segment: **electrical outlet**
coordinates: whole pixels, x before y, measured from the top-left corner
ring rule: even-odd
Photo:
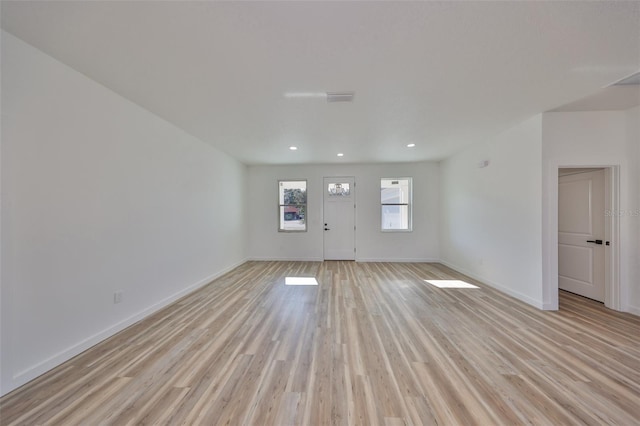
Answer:
[[[115,304],[117,304],[122,302],[123,298],[123,292],[121,291],[116,291],[115,293],[114,291],[113,302]]]

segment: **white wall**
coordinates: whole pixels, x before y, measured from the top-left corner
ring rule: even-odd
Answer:
[[[250,235],[249,256],[255,259],[323,260],[323,222],[322,218],[323,196],[323,177],[342,176],[354,176],[356,180],[356,261],[386,260],[391,261],[433,261],[439,259],[438,167],[438,163],[402,163],[404,164],[354,165],[255,166],[249,166],[249,208],[251,218],[249,222]],[[380,231],[380,177],[413,177],[413,232],[388,233]],[[308,231],[303,233],[278,233],[277,228],[278,179],[308,179]]]
[[[1,349],[1,393],[9,391],[219,275],[245,260],[246,231],[245,208],[246,166],[198,140],[3,31],[2,36],[2,180]],[[124,291],[123,303],[113,304],[114,291]]]
[[[539,308],[543,307],[541,284],[542,278],[541,255],[541,116],[536,116],[484,143],[476,145],[441,162],[441,260],[447,265]],[[480,168],[479,163],[484,160],[490,160],[488,167]]]
[[[557,293],[557,260],[555,266],[553,260],[557,258],[557,168],[567,166],[619,166],[619,209],[621,213],[619,220],[620,274],[620,310],[640,313],[640,301],[638,287],[638,274],[636,264],[638,260],[638,215],[627,214],[639,208],[638,179],[638,108],[628,111],[605,111],[544,113],[543,118],[543,191],[545,195],[543,210],[543,223],[544,231],[543,256],[545,264],[545,299],[551,301]]]
[[[634,208],[634,214],[629,215],[629,221],[631,221],[632,235],[636,235],[636,238],[631,237],[632,253],[635,252],[635,258],[630,255],[630,279],[628,292],[628,310],[636,315],[640,315],[640,218],[635,212],[640,212],[640,106],[626,111],[628,148],[631,153],[635,150],[635,166],[634,164],[635,178],[630,179],[630,198],[635,195],[635,199],[630,203]],[[635,226],[635,232],[632,231]]]

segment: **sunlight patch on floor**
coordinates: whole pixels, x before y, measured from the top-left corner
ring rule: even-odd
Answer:
[[[469,283],[459,280],[423,280],[430,284],[439,288],[470,288],[475,289],[479,288],[479,287]]]
[[[318,285],[316,278],[312,277],[285,277],[285,285],[300,285],[304,286],[313,285]]]

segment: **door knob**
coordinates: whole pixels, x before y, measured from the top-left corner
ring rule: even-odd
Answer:
[[[600,245],[604,244],[603,243],[603,240],[598,239],[596,240],[587,240],[586,242],[590,243],[594,243]]]

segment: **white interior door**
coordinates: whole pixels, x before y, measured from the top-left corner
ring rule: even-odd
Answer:
[[[355,181],[354,177],[325,177],[323,186],[324,198],[323,205],[324,227],[324,260],[355,260]]]
[[[596,300],[604,302],[605,296],[605,212],[604,169],[588,172],[569,175],[559,177],[558,248],[558,280],[559,288]]]

